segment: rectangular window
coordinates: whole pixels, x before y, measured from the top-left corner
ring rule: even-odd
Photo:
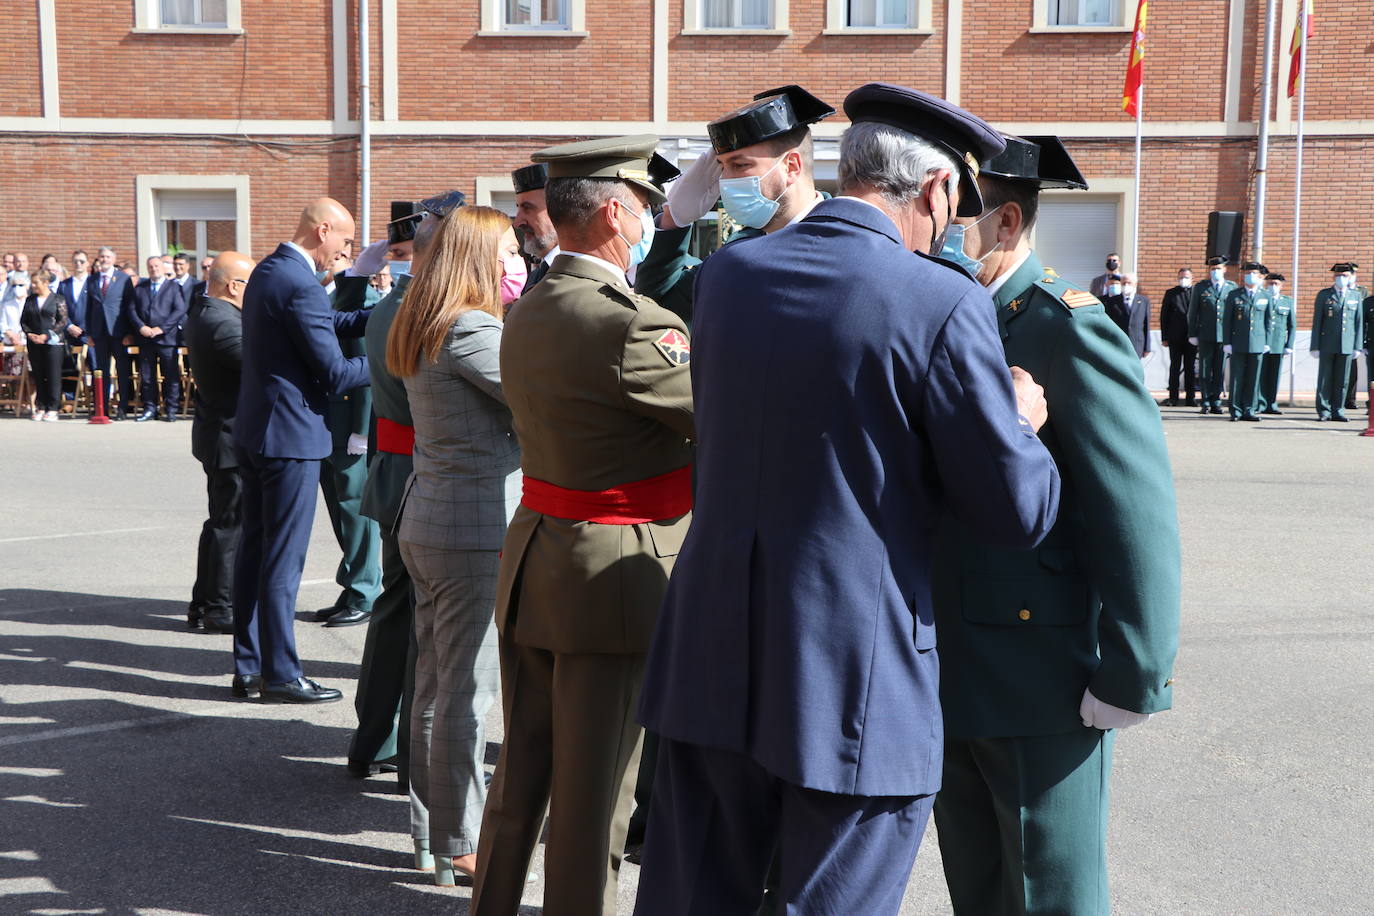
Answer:
[[[1073,195],[1042,195],[1035,231],[1034,247],[1045,265],[1051,267],[1066,280],[1086,290],[1095,276],[1101,273],[1106,253],[1112,250],[1125,250],[1122,240],[1121,198],[1114,195],[1092,195],[1074,191]]]
[[[772,0],[700,0],[700,23],[702,28],[741,29],[772,29]]]
[[[502,0],[502,28],[515,30],[522,29],[569,29],[569,0]]]
[[[1121,24],[1119,14],[1121,4],[1120,0],[1046,0],[1048,7],[1047,24],[1053,26],[1113,26]]]
[[[160,25],[187,28],[228,28],[228,0],[160,0]]]
[[[856,28],[906,28],[915,26],[915,0],[847,0],[847,17],[846,26]]]

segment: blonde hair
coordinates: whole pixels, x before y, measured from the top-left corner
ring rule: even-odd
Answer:
[[[503,312],[500,297],[501,266],[499,256],[499,240],[511,226],[510,217],[495,208],[476,206],[457,209],[444,218],[432,242],[418,258],[414,278],[406,290],[389,333],[385,357],[388,370],[400,378],[416,374],[421,354],[430,362],[435,362],[453,325],[462,312],[476,308],[501,320]]]

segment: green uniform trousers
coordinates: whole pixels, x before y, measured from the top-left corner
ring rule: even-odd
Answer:
[[[349,760],[365,763],[396,757],[401,786],[408,785],[409,761],[409,714],[414,691],[414,668],[417,649],[413,630],[414,592],[409,573],[402,560],[398,540],[392,532],[381,533],[382,589],[373,606],[363,651],[355,703],[358,725],[351,740],[348,755]]]
[[[1113,732],[1085,728],[1066,734],[1005,738],[947,740],[942,785],[934,806],[940,848],[954,912],[959,916],[1099,916],[1110,912],[1106,864],[1106,839]]]
[[[1260,366],[1264,353],[1233,353],[1230,358],[1232,376],[1231,381],[1230,414],[1232,418],[1255,415],[1259,388]]]
[[[1316,398],[1316,410],[1320,418],[1343,417],[1348,373],[1353,354],[1322,354],[1319,359]]]
[[[337,450],[322,462],[320,481],[332,527],[342,554],[335,578],[342,591],[334,606],[371,611],[381,588],[381,577],[379,525],[359,512],[367,475],[367,455],[348,455],[344,450]]]
[[[1262,412],[1269,412],[1277,410],[1278,404],[1278,393],[1284,358],[1282,352],[1276,354],[1272,352],[1263,355],[1260,371],[1259,394],[1256,407]]]
[[[1199,341],[1198,348],[1199,378],[1201,393],[1201,406],[1208,408],[1221,406],[1221,393],[1223,388],[1225,359],[1221,343],[1217,342]]]

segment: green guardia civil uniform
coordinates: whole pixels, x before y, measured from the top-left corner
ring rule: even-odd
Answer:
[[[1277,406],[1279,384],[1285,355],[1291,355],[1296,339],[1296,308],[1294,299],[1289,296],[1280,295],[1276,297],[1271,296],[1272,318],[1268,340],[1268,351],[1264,354],[1261,367],[1258,406],[1261,413],[1279,414]]]
[[[1363,329],[1364,335],[1363,346],[1366,355],[1368,387],[1374,388],[1374,296],[1366,297],[1363,304]],[[1374,399],[1371,399],[1371,405],[1374,405]]]
[[[328,420],[332,438],[332,452],[321,464],[321,486],[332,527],[342,554],[335,578],[342,591],[334,604],[336,608],[370,612],[381,587],[380,544],[377,523],[359,512],[367,473],[367,455],[349,455],[346,446],[351,434],[370,437],[372,421],[372,393],[369,385],[350,390],[330,395]],[[368,350],[363,338],[339,340],[344,357],[366,356]],[[333,306],[337,311],[367,307],[367,292],[361,302],[339,303],[337,279]]]
[[[693,227],[656,230],[650,250],[635,272],[635,292],[652,299],[675,314],[690,326],[693,311],[695,271],[703,261],[689,253]],[[726,240],[725,244],[764,235],[763,230],[744,227],[737,230]]]
[[[1226,298],[1238,285],[1228,280],[1217,286],[1208,279],[1192,288],[1188,313],[1188,335],[1197,339],[1202,410],[1220,409],[1224,375],[1225,356],[1222,349],[1224,342],[1222,323]]]
[[[1343,418],[1348,371],[1355,352],[1364,346],[1364,298],[1357,289],[1342,290],[1329,287],[1316,294],[1310,348],[1319,354],[1316,406],[1319,419]]]
[[[1270,348],[1269,341],[1273,320],[1273,304],[1271,295],[1260,287],[1253,292],[1241,287],[1230,292],[1225,301],[1223,320],[1223,340],[1231,349],[1232,380],[1231,385],[1230,414],[1233,419],[1256,417],[1261,363],[1265,354]]]
[[[1010,551],[981,542],[952,519],[944,519],[932,568],[946,740],[944,783],[934,805],[944,866],[956,915],[1107,914],[1105,839],[1113,732],[1084,727],[1078,710],[1086,688],[1104,703],[1146,714],[1170,708],[1180,609],[1180,550],[1174,487],[1158,409],[1144,386],[1143,370],[1129,342],[1097,299],[1059,279],[1033,252],[994,296],[1008,363],[1026,369],[1044,389],[1050,417],[1038,434],[1056,461],[1063,484],[1058,522],[1036,550]]]

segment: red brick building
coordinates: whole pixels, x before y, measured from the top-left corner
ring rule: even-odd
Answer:
[[[1053,195],[1046,205],[1037,244],[1064,275],[1086,282],[1113,248],[1130,257],[1134,242],[1133,121],[1119,108],[1135,0],[369,0],[372,237],[379,233],[388,202],[458,186],[477,201],[510,206],[508,171],[539,146],[573,137],[658,132],[665,153],[685,162],[705,149],[704,123],[765,88],[796,81],[837,106],[849,89],[870,79],[898,82],[945,96],[1012,133],[1057,133],[1067,140],[1093,188]],[[96,8],[70,0],[14,0],[0,35],[0,173],[0,249],[40,254],[111,244],[124,257],[143,257],[174,242],[195,251],[235,246],[260,255],[290,231],[302,201],[325,192],[357,209],[359,194],[359,0],[135,0]],[[1158,297],[1181,265],[1201,266],[1208,210],[1246,212],[1245,254],[1253,252],[1256,156],[1266,0],[1154,0],[1149,23],[1139,250],[1142,288]],[[1374,142],[1374,97],[1366,74],[1374,57],[1374,0],[1318,4],[1308,77],[1301,300],[1310,302],[1332,260],[1353,258],[1374,268],[1374,172],[1365,166]],[[1284,96],[1288,44],[1300,0],[1279,0],[1264,259],[1288,272],[1291,264],[1295,106]],[[846,124],[838,116],[818,126],[817,170],[823,185],[833,181],[837,139]]]

